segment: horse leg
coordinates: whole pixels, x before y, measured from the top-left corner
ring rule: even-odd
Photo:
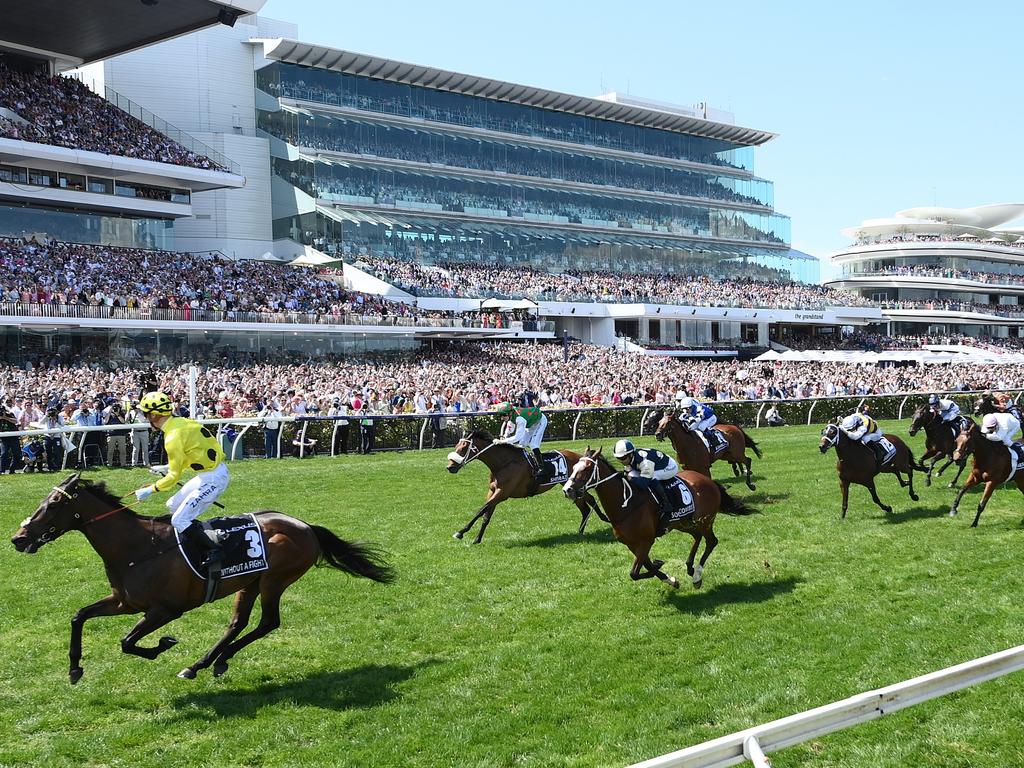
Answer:
[[[177,644],[178,640],[170,636],[162,636],[155,647],[139,647],[138,642],[145,636],[180,617],[181,611],[172,611],[162,605],[156,605],[147,610],[143,617],[129,632],[121,641],[121,648],[124,653],[138,656],[149,660],[153,660],[162,653]]]
[[[258,582],[253,582],[245,587],[236,594],[231,619],[224,635],[205,655],[194,664],[178,673],[178,677],[186,679],[195,679],[197,671],[204,669],[210,666],[228,644],[235,639],[248,624],[255,601],[259,594]]]
[[[485,513],[488,509],[494,496],[494,492],[489,492],[486,502],[469,521],[465,526],[452,535],[454,539],[462,539],[464,536]]]
[[[925,483],[926,487],[930,487],[935,466],[941,457],[939,454],[931,456],[932,451],[928,450],[921,458],[922,466],[927,459],[931,458],[932,460],[925,475]],[[941,469],[938,474],[941,475]]]
[[[505,496],[498,497],[497,493],[487,505],[489,507],[486,512],[483,518],[477,535],[474,541],[475,545],[480,543],[489,524],[494,511],[497,505],[500,501],[504,500]]]
[[[892,508],[882,503],[878,496],[873,477],[866,485],[871,495],[873,500],[886,514],[890,514],[893,512]]]
[[[661,571],[664,561],[658,560],[652,561],[649,559],[645,561],[644,566],[649,572],[639,578],[645,578],[651,576],[656,576],[662,581],[668,584],[677,590],[679,586],[678,579]]]
[[[915,502],[919,501],[919,496],[915,492],[913,486],[913,476],[914,470],[912,466],[909,466],[907,471],[908,479],[909,493],[911,500]]]
[[[972,528],[977,527],[982,513],[997,485],[996,481],[991,480],[986,483],[983,495],[981,501],[979,502],[976,515],[971,525]]]
[[[949,484],[948,488],[954,488],[966,466],[966,460],[965,460],[958,464],[958,471],[954,479]]]
[[[741,473],[739,463],[735,461],[730,462],[735,477],[739,477]]]
[[[581,497],[574,502],[581,514],[581,520],[578,531],[578,535],[583,536],[587,522],[592,511],[588,499],[585,497]]]
[[[954,516],[958,513],[959,503],[968,490],[978,484],[979,484],[980,480],[978,473],[972,470],[972,472],[958,493],[950,509],[949,516]]]
[[[135,612],[122,604],[120,598],[113,594],[77,611],[71,622],[71,634],[69,654],[70,661],[69,676],[71,684],[75,684],[82,678],[83,670],[80,665],[82,650],[81,646],[83,626],[85,621],[93,617],[118,615]]]
[[[693,577],[695,569],[694,568],[694,562],[699,545],[702,539],[702,534],[693,533],[694,541],[689,553],[686,563],[687,569],[687,574],[691,577]]]
[[[756,490],[756,486],[752,481],[752,462],[750,457],[744,456],[746,483],[747,487],[752,491]]]
[[[287,576],[279,576],[273,581],[260,579],[259,590],[261,606],[261,614],[259,623],[255,628],[229,644],[224,648],[214,662],[213,673],[216,678],[222,675],[228,670],[228,661],[241,649],[268,634],[280,626],[280,598],[284,591],[301,576],[304,571]]]
[[[847,513],[848,505],[849,481],[840,476],[839,481],[841,490],[842,502],[842,508],[841,519],[845,519]]]
[[[718,544],[718,540],[713,531],[709,528],[708,532],[703,535],[705,542],[705,548],[702,556],[692,575],[694,588],[700,589],[703,583],[702,574],[705,565],[712,552]]]

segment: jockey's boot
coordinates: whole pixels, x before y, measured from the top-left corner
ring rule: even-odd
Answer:
[[[713,428],[708,428],[701,431],[711,452],[715,453],[718,443],[716,436],[713,433]]]
[[[546,467],[541,450],[538,448],[532,448],[532,456],[535,462],[535,469],[538,483],[543,483],[546,479]]]
[[[883,445],[878,441],[874,441],[868,444],[873,452],[877,463],[880,468],[883,464],[886,456],[886,451]]]
[[[183,537],[197,548],[202,554],[202,560],[201,564],[205,569],[215,564],[219,566],[222,556],[222,549],[220,545],[219,533],[214,529],[208,527],[198,520],[194,520],[183,533]]]
[[[666,491],[661,481],[656,480],[652,480],[650,484],[650,489],[654,494],[660,506],[660,514],[657,527],[656,535],[659,536],[663,535],[667,532],[667,528],[673,509],[672,505],[669,499]]]

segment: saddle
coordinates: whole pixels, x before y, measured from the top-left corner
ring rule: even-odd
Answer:
[[[535,466],[535,458],[531,451],[524,449],[524,455],[534,473],[534,479],[536,487],[542,484],[562,484],[568,480],[570,470],[564,456],[557,451],[550,451],[541,453],[544,460],[539,472]]]
[[[948,425],[952,430],[952,436],[954,441],[963,429],[967,428],[969,422],[966,416],[960,415],[955,419],[948,423]]]
[[[717,428],[713,427],[703,431],[695,432],[699,435],[711,454],[713,459],[729,449],[728,439]]]
[[[1017,473],[1024,467],[1024,445],[1020,442],[1015,442],[1009,448],[1011,459],[1011,465],[1010,472],[1007,478],[1007,482],[1013,479]]]
[[[895,456],[896,452],[896,447],[884,436],[878,440],[867,444],[872,450],[880,469],[890,463]]]
[[[681,522],[687,518],[692,516],[695,510],[695,504],[691,489],[681,478],[677,477],[661,482],[670,503],[671,511],[666,514],[662,514],[659,523],[659,531],[666,530],[669,525]]]
[[[175,531],[178,547],[190,568],[197,577],[207,582],[207,603],[211,599],[218,583],[223,579],[237,577],[266,570],[270,567],[266,559],[263,532],[252,513],[243,516],[214,518],[203,522],[204,527],[216,532],[222,552],[220,559],[214,564],[205,563],[206,551]]]

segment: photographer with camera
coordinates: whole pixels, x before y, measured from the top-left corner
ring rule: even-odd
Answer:
[[[12,475],[21,463],[21,450],[19,438],[13,436],[0,438],[0,474],[6,472]],[[18,419],[10,409],[6,400],[0,402],[0,433],[19,430]]]
[[[106,465],[111,468],[118,466],[127,467],[129,463],[127,452],[127,445],[131,432],[130,428],[122,430],[111,430],[107,435],[107,442]],[[103,419],[103,424],[109,426],[125,425],[125,421],[122,412],[121,404],[114,402],[108,409]],[[115,464],[113,459],[116,451],[120,464]]]

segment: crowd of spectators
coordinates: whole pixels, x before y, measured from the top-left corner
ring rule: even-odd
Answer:
[[[365,256],[358,261],[376,276],[415,295],[472,298],[494,296],[537,300],[623,303],[643,301],[688,306],[765,307],[785,309],[820,309],[830,306],[875,306],[870,300],[852,293],[817,285],[808,285],[786,280],[768,280],[745,277],[727,278],[728,268],[724,267],[716,274],[611,274],[599,271],[571,270],[556,274],[526,266],[500,267],[449,262],[431,266],[395,258],[376,258]]]
[[[0,105],[20,117],[24,122],[0,117],[0,137],[15,139],[203,169],[226,170],[210,159],[190,150],[115,106],[93,92],[79,80],[58,75],[19,71],[0,66]]]
[[[747,361],[711,362],[619,352],[610,348],[573,344],[565,362],[562,346],[497,342],[457,344],[398,356],[311,360],[294,359],[273,364],[205,365],[199,379],[199,398],[205,415],[226,417],[272,413],[284,415],[328,414],[330,410],[360,400],[360,409],[371,414],[444,412],[449,414],[481,412],[504,400],[521,401],[524,391],[533,392],[538,404],[546,408],[672,402],[681,391],[715,401],[963,390],[1019,386],[1024,374],[1024,365],[945,365],[894,367],[840,363],[757,362]],[[0,394],[11,404],[25,409],[24,401],[31,401],[41,413],[47,408],[80,408],[82,402],[130,402],[151,387],[164,390],[178,402],[187,402],[188,364],[163,368],[117,366],[96,362],[89,364],[0,368]],[[36,419],[37,413],[22,417],[22,426]]]
[[[226,260],[217,256],[64,243],[0,239],[0,301],[33,305],[71,305],[106,308],[114,315],[118,309],[177,310],[184,320],[201,311],[216,311],[218,319],[273,320],[289,315],[311,316],[311,321],[333,322],[348,316],[413,318],[424,321],[453,317],[452,313],[436,311],[426,312],[411,304],[387,301],[375,296],[346,290],[340,282],[314,269],[262,262]]]
[[[919,234],[893,235],[888,237],[866,236],[858,238],[855,244],[857,246],[879,244],[886,244],[928,242],[988,242],[970,233],[964,233],[959,235],[945,234]],[[994,236],[999,242],[992,240],[990,244],[1017,247],[1024,247],[1024,238],[1006,239]]]
[[[881,276],[929,277],[956,280],[965,280],[995,285],[1024,285],[1024,274],[1011,274],[995,272],[982,272],[958,268],[946,265],[905,264],[887,266],[874,269],[860,269],[860,264],[856,271],[844,273],[844,277]]]
[[[840,350],[863,351],[906,350],[922,349],[927,345],[963,345],[974,346],[995,351],[1010,349],[1020,349],[1024,344],[1024,339],[1018,338],[939,334],[923,335],[904,334],[900,335],[889,335],[877,332],[854,331],[849,333],[821,335],[791,335],[773,340],[793,349],[800,350]]]

